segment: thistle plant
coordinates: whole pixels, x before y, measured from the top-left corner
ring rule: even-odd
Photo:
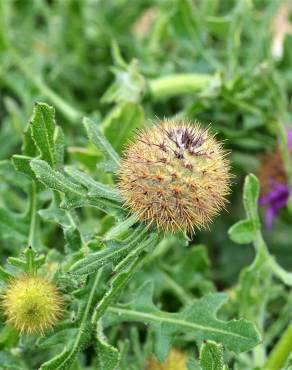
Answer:
[[[234,1],[201,0],[145,1],[11,1],[0,1],[0,365],[1,369],[28,370],[289,370],[292,364],[292,278],[291,239],[292,189],[291,122],[291,43],[288,0]],[[281,53],[273,59],[274,39]],[[263,224],[270,225],[277,215],[277,220],[269,231]]]
[[[143,130],[127,147],[119,171],[119,187],[125,200],[125,205],[133,212],[137,213],[140,220],[144,220],[156,226],[160,229],[170,231],[186,231],[192,234],[196,228],[200,229],[208,224],[219,212],[226,202],[226,196],[229,191],[230,179],[229,164],[225,157],[225,153],[221,144],[217,142],[207,129],[201,128],[197,123],[181,122],[174,120],[164,120],[156,125]]]

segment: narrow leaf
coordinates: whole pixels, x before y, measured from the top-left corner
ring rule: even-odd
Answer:
[[[256,176],[252,174],[250,174],[245,178],[243,194],[243,199],[244,205],[248,218],[254,221],[258,219],[258,214],[257,212],[258,208],[259,186],[259,182]],[[258,224],[254,226],[258,227]]]
[[[116,168],[118,167],[119,163],[119,157],[118,155],[111,145],[104,136],[96,124],[88,118],[84,118],[83,122],[89,138],[104,155],[105,155],[106,159],[110,160],[115,164]]]

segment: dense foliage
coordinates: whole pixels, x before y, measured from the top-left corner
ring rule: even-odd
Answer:
[[[289,23],[289,2],[278,0],[142,0],[137,1],[117,0],[9,0],[0,2],[0,213],[1,303],[0,368],[17,370],[90,369],[113,370],[198,369],[209,370],[292,369],[292,330],[291,319],[292,297],[291,211],[292,162],[288,131],[291,124],[292,62],[292,38]],[[136,132],[165,117],[177,121],[200,122],[202,130],[209,129],[229,152],[232,176],[229,204],[206,230],[166,232],[139,220],[136,214],[129,211],[117,186],[121,158],[126,144],[134,140]],[[267,209],[258,205],[265,179],[269,182],[280,165],[285,184],[286,198],[273,204],[274,192],[268,201],[274,216],[266,226]],[[278,161],[266,161],[263,175],[263,158],[276,150]]]

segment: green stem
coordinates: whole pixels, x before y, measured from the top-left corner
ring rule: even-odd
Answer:
[[[34,241],[35,237],[35,233],[37,217],[37,206],[36,187],[36,182],[32,181],[31,185],[30,200],[30,207],[29,211],[30,219],[30,225],[28,239],[28,246],[35,248],[35,244]]]
[[[154,100],[158,100],[174,96],[187,94],[200,91],[207,87],[214,78],[214,76],[209,74],[193,74],[176,74],[154,79],[149,81],[149,87],[150,93]]]
[[[292,351],[292,323],[290,323],[290,324],[286,330],[282,335],[280,339],[270,354],[266,363],[264,367],[265,370],[278,370],[283,369],[286,362],[289,356]]]

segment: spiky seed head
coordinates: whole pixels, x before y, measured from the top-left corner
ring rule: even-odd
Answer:
[[[172,349],[169,353],[168,357],[164,363],[161,363],[153,357],[150,358],[146,366],[146,370],[187,370],[187,364],[188,358],[186,354],[186,353],[176,349]]]
[[[226,153],[208,129],[202,129],[198,123],[193,124],[186,122],[178,122],[174,120],[164,120],[156,125],[142,130],[126,149],[119,170],[119,188],[125,201],[125,205],[132,211],[138,214],[139,219],[155,224],[158,229],[175,232],[181,230],[193,233],[195,229],[205,227],[220,212],[226,201],[226,196],[229,192],[230,182],[229,162],[226,158]]]
[[[51,283],[42,277],[28,274],[29,275],[23,275],[10,281],[2,298],[2,307],[8,323],[15,327],[19,332],[30,334],[43,334],[57,323],[62,314],[63,300],[57,288]]]

